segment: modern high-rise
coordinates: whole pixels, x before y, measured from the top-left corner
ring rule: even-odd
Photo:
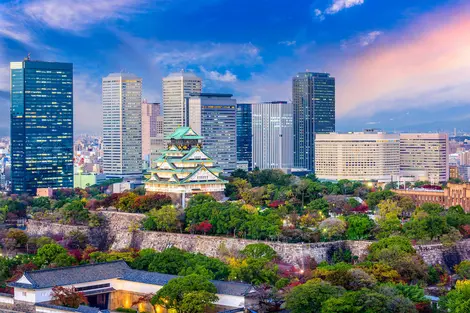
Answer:
[[[133,74],[125,73],[112,73],[102,79],[103,132],[103,172],[108,177],[121,177],[125,178],[140,177],[142,174],[142,103],[141,99],[142,89],[142,79]]]
[[[442,133],[420,133],[408,134],[404,133],[400,135],[400,175],[405,176],[414,176],[416,180],[421,180],[428,181],[435,184],[442,182],[447,182],[449,175],[448,153],[449,149],[448,138],[448,134]]]
[[[387,134],[382,132],[372,131],[365,131],[363,132],[348,133],[342,134],[338,133],[322,134],[317,134],[315,142],[315,173],[318,178],[328,180],[338,180],[345,179],[357,181],[392,181],[398,177],[400,168],[400,136],[397,134]]]
[[[226,173],[230,173],[237,168],[237,137],[236,118],[237,106],[236,99],[233,99],[231,94],[205,93],[192,93],[189,102],[189,126],[197,133],[204,137],[203,141],[204,149],[215,162],[215,164],[219,167]]]
[[[160,151],[164,149],[163,122],[163,116],[161,112],[161,107],[160,103],[148,103],[145,99],[142,104],[142,156],[149,166],[160,155]]]
[[[237,106],[236,120],[237,130],[237,162],[245,162],[250,170],[252,169],[252,109],[252,104],[243,103],[238,103]]]
[[[12,192],[16,194],[24,193],[35,194],[38,188],[73,188],[73,65],[69,63],[31,61],[29,57],[22,62],[14,62],[10,63],[11,77],[11,138]]]
[[[183,72],[173,73],[163,79],[163,84],[162,88],[163,96],[164,133],[165,137],[170,135],[174,132],[176,128],[183,126],[188,126],[188,100],[191,93],[202,93],[202,79],[191,73],[181,71]]]
[[[315,135],[335,132],[335,78],[326,73],[303,72],[296,75],[293,79],[292,97],[293,109],[294,139],[294,167],[314,171],[315,143]]]
[[[253,166],[262,169],[279,169],[290,170],[293,166],[293,108],[291,103],[280,101],[276,102],[270,102],[253,104],[252,109],[253,141]]]

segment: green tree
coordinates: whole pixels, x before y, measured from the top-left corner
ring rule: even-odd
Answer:
[[[48,265],[52,263],[58,255],[63,254],[63,253],[67,254],[67,250],[63,247],[58,244],[53,243],[51,244],[47,244],[38,249],[36,257],[38,263],[42,265]]]
[[[370,219],[367,215],[353,215],[346,217],[347,227],[346,235],[349,240],[356,240],[367,239],[371,237],[371,232],[375,226],[374,221]]]
[[[346,223],[343,221],[337,218],[333,218],[331,217],[321,222],[319,226],[319,229],[321,233],[322,237],[323,237],[328,240],[337,240],[342,239],[344,234],[346,230]]]
[[[446,312],[453,313],[466,313],[470,312],[470,280],[465,280],[463,281],[458,281],[454,290],[449,291],[447,295],[441,298],[439,303],[442,308],[446,310]]]
[[[380,191],[372,192],[367,195],[367,199],[366,201],[368,205],[371,209],[374,209],[381,201],[393,198],[396,194],[389,190],[384,190],[386,191]]]
[[[77,265],[78,263],[77,259],[67,253],[61,253],[57,255],[52,262],[52,264],[56,267],[64,267],[68,266]]]
[[[23,231],[19,229],[16,229],[13,228],[9,229],[7,234],[7,238],[12,239],[15,241],[15,245],[17,248],[21,248],[25,247],[28,241],[28,238],[27,234]]]
[[[69,224],[83,223],[88,222],[89,215],[89,211],[85,208],[83,202],[80,200],[75,200],[65,205],[61,210],[61,212],[65,222]]]
[[[278,268],[275,264],[271,262],[266,259],[260,258],[248,258],[234,261],[231,265],[231,269],[229,277],[230,280],[241,281],[255,285],[268,284],[273,285],[279,280],[279,276],[277,274]]]
[[[49,198],[47,197],[36,197],[35,199],[34,197],[31,203],[31,206],[34,207],[46,209],[50,209],[51,207],[51,203]]]
[[[240,251],[240,254],[248,258],[261,258],[266,259],[270,261],[274,259],[275,258],[277,254],[275,250],[271,247],[265,244],[259,243],[257,244],[251,244],[247,245],[244,249]]]
[[[459,264],[454,266],[455,272],[462,278],[466,279],[470,279],[470,261],[468,260],[464,260]]]
[[[200,312],[202,306],[218,300],[217,296],[215,295],[217,291],[213,283],[205,278],[198,275],[190,275],[184,277],[176,278],[171,280],[159,290],[151,300],[152,305],[160,305],[167,309],[175,309],[179,312]]]
[[[294,287],[290,293],[286,297],[286,308],[293,313],[321,313],[323,304],[330,298],[336,298],[341,296],[345,293],[344,289],[319,280],[314,279],[308,281],[304,284]]]
[[[135,213],[135,201],[137,200],[138,196],[137,194],[131,192],[127,192],[119,198],[119,200],[116,206],[120,211],[126,212]]]
[[[178,210],[172,205],[164,205],[160,210],[153,209],[148,213],[148,217],[152,219],[155,225],[156,230],[160,230],[168,232],[174,231],[178,228],[179,224],[179,218],[178,220],[179,215]]]

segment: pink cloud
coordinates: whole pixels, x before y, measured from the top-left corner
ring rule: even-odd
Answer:
[[[337,111],[339,116],[350,114],[372,114],[377,111],[393,109],[399,110],[414,107],[427,107],[444,103],[470,103],[470,12],[463,10],[459,14],[454,11],[440,12],[425,16],[416,23],[386,36],[383,44],[379,46],[372,46],[360,55],[345,62],[337,70]],[[439,25],[436,21],[448,21]]]

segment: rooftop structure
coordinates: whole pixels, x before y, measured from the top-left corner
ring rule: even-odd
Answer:
[[[226,181],[218,177],[221,169],[215,166],[213,159],[203,151],[200,141],[204,138],[195,132],[189,127],[179,127],[171,135],[164,138],[169,141],[167,150],[161,150],[162,156],[156,160],[156,168],[151,170],[151,175],[149,180],[145,182],[145,187],[148,192],[155,192],[166,193],[170,195],[176,204],[180,204],[184,207],[187,201],[193,194],[200,193],[210,193],[216,198],[222,198],[224,192]]]

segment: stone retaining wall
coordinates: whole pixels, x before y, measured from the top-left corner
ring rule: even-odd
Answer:
[[[64,235],[74,230],[78,230],[87,234],[93,242],[107,241],[110,249],[119,250],[131,247],[139,249],[148,248],[153,248],[159,251],[172,246],[189,251],[201,253],[213,257],[220,257],[226,252],[238,252],[249,244],[262,242],[272,247],[284,261],[298,265],[306,257],[312,258],[319,262],[330,259],[334,252],[343,249],[350,249],[352,254],[362,260],[366,257],[368,248],[372,242],[368,241],[342,241],[319,243],[293,244],[278,242],[249,240],[227,237],[208,236],[134,230],[146,216],[142,214],[133,214],[110,211],[101,211],[107,222],[101,231],[91,230],[85,226],[75,226],[56,224],[31,220],[27,226],[27,232],[31,235],[39,236],[43,235],[60,234]],[[470,239],[459,242],[454,248],[446,248],[439,244],[415,246],[417,253],[421,255],[427,264],[440,264],[449,268],[463,260],[470,260]]]

